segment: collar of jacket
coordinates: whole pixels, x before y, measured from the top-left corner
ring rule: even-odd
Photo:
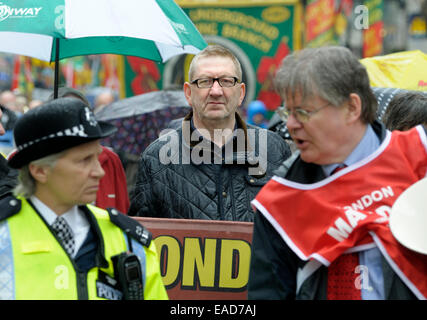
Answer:
[[[259,161],[255,154],[256,146],[252,146],[250,142],[252,140],[248,138],[248,127],[238,113],[235,113],[236,121],[236,129],[242,129],[243,133],[244,143],[237,140],[240,138],[237,130],[234,131],[232,140],[231,139],[221,148],[208,139],[198,134],[198,140],[191,139],[193,133],[196,129],[192,127],[191,122],[193,115],[193,111],[191,111],[185,117],[182,122],[182,139],[183,147],[188,148],[190,152],[197,152],[197,149],[211,152],[213,163],[227,165],[235,164],[244,165],[252,167],[256,167],[259,166]],[[233,152],[229,154],[225,151],[230,149],[231,147]],[[228,145],[232,142],[232,146]],[[255,137],[256,140],[259,137]]]
[[[326,177],[323,171],[319,165],[311,163],[307,163],[303,161],[300,157],[299,149],[297,150],[286,160],[282,164],[274,173],[276,175],[280,177],[286,177],[286,179],[296,182],[305,184],[318,182]],[[375,120],[371,125],[375,133],[378,137],[381,143],[385,139],[386,133],[386,129],[384,124],[377,120]]]
[[[98,244],[97,252],[95,258],[95,263],[97,267],[104,268],[108,268],[108,264],[109,265],[104,253],[105,252],[104,247],[104,240],[100,229],[97,221],[93,213],[89,209],[86,205],[79,205],[78,207],[85,215],[89,223],[92,230],[95,234]],[[38,210],[28,198],[27,201],[36,213],[44,220],[42,216]],[[21,207],[21,202],[19,199],[13,198],[17,201],[19,201],[19,207],[18,212]],[[9,204],[11,203],[9,200]]]
[[[12,168],[8,166],[7,161],[3,156],[4,155],[0,155],[0,198],[2,198],[6,195],[8,194],[12,194],[13,189],[16,185],[18,181],[18,170]]]
[[[78,208],[83,211],[90,225],[90,226],[95,234],[98,241],[98,247],[95,259],[96,266],[102,268],[107,268],[108,266],[108,262],[105,256],[104,251],[105,253],[104,246],[104,239],[101,231],[94,215],[89,209],[86,205],[82,205],[78,206]]]

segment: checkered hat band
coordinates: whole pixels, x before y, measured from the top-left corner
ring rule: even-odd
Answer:
[[[55,138],[58,137],[67,137],[65,136],[74,137],[88,137],[88,135],[85,131],[83,125],[78,125],[80,126],[74,126],[70,128],[63,130],[57,132],[31,141],[29,141],[21,145],[17,146],[18,151],[21,151],[29,147],[34,144],[36,144],[42,141]]]

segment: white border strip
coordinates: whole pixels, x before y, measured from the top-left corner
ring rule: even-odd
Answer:
[[[328,267],[332,263],[326,259],[322,256],[316,253],[313,254],[308,257],[311,258],[312,258],[317,260],[324,265]]]
[[[377,236],[373,231],[368,232],[370,233],[381,252],[389,264],[399,277],[408,287],[415,295],[418,299],[423,300],[427,300],[427,299],[406,276],[395,263],[388,254],[386,250]]]
[[[330,266],[330,262],[322,256],[316,253],[311,255],[307,257],[294,243],[280,225],[275,219],[261,203],[255,199],[250,203],[257,208],[272,225],[286,243],[297,256],[301,259],[305,261],[309,260],[311,258],[318,260],[321,263],[326,266]]]
[[[268,211],[258,200],[255,199],[250,203],[257,208],[272,225],[286,243],[299,258],[306,261],[312,258],[318,261],[322,264],[328,267],[331,263],[331,262],[319,254],[315,253],[309,256],[307,256],[298,248],[287,234],[276,220]],[[376,247],[376,245],[373,241],[372,243],[365,244],[353,247],[347,250],[342,254],[345,254],[367,250]]]
[[[427,152],[427,138],[426,133],[422,125],[417,125],[416,128],[420,137],[421,141],[425,148],[426,152]]]
[[[8,32],[2,31],[0,34],[0,52],[6,52],[21,55],[29,56],[35,58],[45,61],[50,62],[52,53],[53,39],[52,37],[46,35],[26,33],[14,32]]]
[[[346,250],[343,254],[347,254],[352,253],[359,252],[371,249],[376,247],[376,244],[373,242],[370,243],[353,247]]]
[[[257,208],[272,225],[282,238],[293,251],[297,254],[300,259],[304,260],[308,260],[308,257],[304,255],[304,254],[292,241],[283,229],[277,222],[273,217],[267,210],[258,200],[254,199],[251,203]]]

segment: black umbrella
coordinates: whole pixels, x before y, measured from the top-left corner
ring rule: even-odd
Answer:
[[[393,98],[395,96],[400,93],[404,92],[408,92],[408,90],[397,88],[385,88],[373,87],[372,89],[377,99],[378,104],[377,113],[377,118],[378,120],[382,120],[382,118],[390,102]]]
[[[98,120],[106,121],[116,126],[118,130],[115,134],[103,140],[103,144],[111,147],[116,151],[139,156],[142,151],[152,142],[159,137],[160,132],[169,126],[170,121],[185,116],[191,109],[188,104],[183,91],[162,90],[160,91],[155,91],[124,99],[118,101],[104,107],[98,112],[95,115]]]

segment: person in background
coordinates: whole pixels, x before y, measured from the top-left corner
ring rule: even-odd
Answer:
[[[41,105],[42,103],[43,105],[43,101],[38,99],[33,99],[33,101],[32,99],[28,105],[28,108],[31,109],[35,108]]]
[[[105,89],[98,94],[95,99],[94,112],[95,113],[99,112],[102,108],[109,104],[110,104],[115,101],[115,97],[113,92],[109,89]]]
[[[0,232],[3,236],[0,245],[0,252],[2,264],[2,283],[8,283],[0,289],[0,299],[45,299],[56,300],[95,299],[167,299],[167,294],[161,278],[159,260],[150,232],[137,222],[113,209],[105,210],[89,204],[95,201],[99,184],[104,174],[98,158],[102,150],[99,140],[110,135],[117,129],[109,123],[97,122],[89,107],[83,101],[73,98],[59,98],[27,112],[18,121],[14,130],[17,151],[8,160],[9,166],[19,170],[19,181],[12,195],[0,199]],[[130,273],[132,278],[119,276]]]
[[[189,82],[184,83],[184,93],[192,110],[176,128],[170,130],[147,147],[141,156],[137,179],[131,201],[129,215],[149,217],[243,221],[253,221],[254,213],[249,202],[271,177],[273,172],[290,154],[289,147],[278,135],[265,129],[246,124],[236,112],[245,97],[245,84],[241,82],[242,72],[239,61],[227,48],[213,44],[200,52],[193,58],[189,70]]]
[[[0,106],[0,158],[0,199],[10,194],[17,183],[17,178],[18,174],[17,170],[10,168],[7,163],[6,157],[7,155],[13,147],[13,135],[11,129],[7,130],[6,129],[9,124],[7,119],[4,123],[5,117],[4,112],[8,112],[12,114],[10,115],[16,117],[12,111],[4,107]]]
[[[427,93],[425,93],[414,91],[407,91],[396,94],[389,103],[382,119],[387,129],[405,131],[419,124],[427,125]]]
[[[372,91],[366,69],[348,48],[333,47],[308,48],[293,53],[284,59],[276,74],[275,83],[288,114],[287,128],[298,149],[276,172],[276,176],[265,185],[252,203],[258,209],[255,216],[248,290],[248,299],[319,299],[338,300],[427,299],[427,256],[406,248],[395,239],[390,230],[388,219],[393,203],[404,190],[427,175],[427,142],[426,128],[421,126],[405,132],[387,130],[376,118],[377,101]]]
[[[16,101],[15,105],[16,109],[15,109],[18,115],[19,116],[28,111],[28,99],[23,95],[22,94],[18,94],[16,97]]]
[[[9,108],[0,105],[2,115],[0,121],[1,127],[2,125],[3,131],[0,137],[0,150],[2,154],[6,157],[14,148],[13,129],[18,118],[17,114]]]
[[[266,118],[267,110],[264,103],[262,101],[258,100],[253,100],[255,101],[250,102],[247,109],[247,123],[253,125],[258,126],[262,128],[267,128],[268,124],[268,120]]]
[[[17,99],[16,94],[9,90],[6,90],[0,93],[0,106],[1,104],[4,108],[5,107],[15,113],[16,117],[20,115],[18,111],[16,101]]]
[[[129,196],[127,188],[126,177],[122,163],[118,155],[108,147],[102,146],[103,151],[99,156],[99,160],[105,172],[105,176],[101,179],[99,188],[97,194],[95,205],[102,208],[115,208],[123,213],[127,213],[130,205]],[[81,92],[75,89],[68,87],[61,87],[58,91],[58,97],[70,97],[79,99],[89,106],[89,102]],[[51,95],[49,99],[53,100],[53,95]]]

